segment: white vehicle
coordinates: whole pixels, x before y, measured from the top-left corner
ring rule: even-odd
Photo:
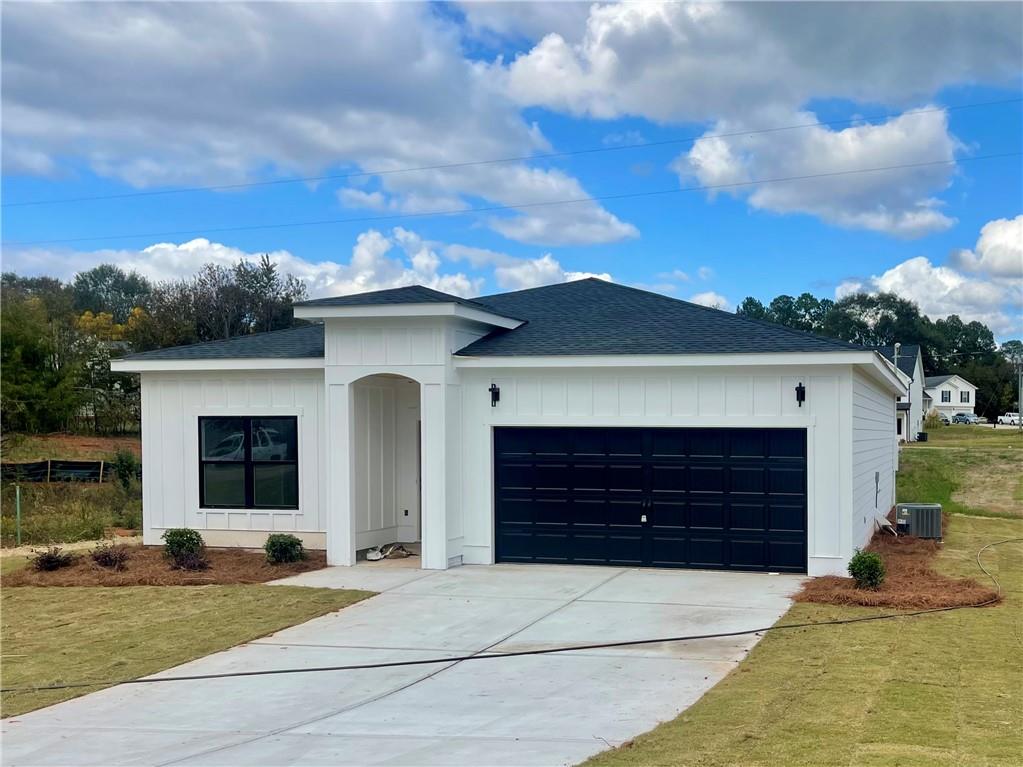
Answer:
[[[1016,426],[1020,425],[1020,420],[1021,418],[1020,413],[1014,412],[1009,412],[997,417],[997,425],[1012,425]]]

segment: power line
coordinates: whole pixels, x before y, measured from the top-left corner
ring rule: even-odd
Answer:
[[[955,111],[1022,102],[1023,97],[913,110],[862,117],[729,132],[706,134],[654,141],[643,141],[615,146],[588,147],[564,151],[438,164],[289,178],[251,182],[247,182],[101,195],[21,201],[1,204],[1,208],[8,208],[147,197],[208,191],[224,191],[240,189],[402,174],[422,171],[447,170],[467,167],[562,158],[583,155],[693,143],[699,140],[757,135],[810,128],[842,125],[896,118],[903,116]]]
[[[736,637],[777,631],[853,624],[919,616],[929,614],[984,607],[997,603],[1001,597],[1001,585],[980,559],[987,549],[1007,543],[1023,542],[1023,538],[1010,538],[987,544],[977,551],[975,558],[978,566],[995,584],[996,595],[990,599],[974,604],[932,608],[908,612],[883,614],[844,619],[776,625],[738,631],[589,644],[506,652],[402,661],[317,667],[275,669],[175,676],[154,677],[59,684],[45,686],[0,688],[2,693],[22,693],[128,684],[144,684],[209,680],[229,678],[379,669],[484,660],[493,660],[516,657],[554,654],[577,651],[637,646]]]
[[[25,241],[7,241],[7,245],[27,246],[49,244],[62,244],[100,240],[118,240],[229,233],[244,231],[269,230],[304,227],[435,217],[448,217],[552,206],[631,199],[690,192],[726,189],[768,184],[847,176],[864,173],[952,165],[963,162],[1020,157],[1023,152],[1011,152],[954,159],[902,164],[795,176],[769,178],[738,182],[673,188],[545,201],[451,209],[411,213],[399,213],[345,218],[233,226],[119,234],[99,235]]]

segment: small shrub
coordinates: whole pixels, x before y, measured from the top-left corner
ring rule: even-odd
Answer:
[[[172,569],[195,571],[200,571],[208,569],[210,565],[209,561],[204,550],[199,552],[185,552],[180,554],[172,560]]]
[[[208,569],[209,563],[206,555],[205,544],[201,536],[197,531],[187,528],[175,528],[166,530],[161,537],[165,542],[164,549],[165,554],[172,560],[172,565],[175,569],[196,570]]]
[[[74,553],[62,550],[60,547],[55,546],[36,553],[34,557],[31,558],[30,562],[33,568],[38,571],[53,571],[67,567],[73,564],[76,558]]]
[[[91,551],[91,558],[98,565],[105,568],[119,571],[124,569],[127,562],[130,559],[131,553],[128,546],[116,546],[109,544],[102,544]]]
[[[876,553],[857,550],[849,563],[848,570],[855,581],[857,588],[876,590],[885,581],[886,573],[884,564],[880,556]]]
[[[297,562],[305,559],[305,551],[301,540],[292,534],[275,533],[268,536],[267,540],[264,546],[267,561],[271,564],[277,564]]]
[[[932,431],[940,429],[944,427],[944,424],[937,410],[932,410],[926,415],[923,426],[925,431]]]
[[[135,455],[131,451],[124,448],[120,448],[116,452],[111,464],[117,478],[124,490],[129,490],[136,477],[139,462]]]

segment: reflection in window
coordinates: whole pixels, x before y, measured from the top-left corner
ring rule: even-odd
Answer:
[[[294,509],[298,507],[297,417],[200,417],[199,422],[200,460],[200,505],[205,508],[261,508]]]

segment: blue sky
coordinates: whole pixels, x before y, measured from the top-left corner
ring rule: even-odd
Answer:
[[[983,320],[1002,338],[1019,336],[1023,253],[1023,164],[1018,156],[987,160],[971,158],[1019,152],[1023,134],[1021,8],[1018,4],[614,5],[560,4],[197,5],[4,5],[3,9],[3,268],[66,277],[107,260],[160,280],[187,275],[205,261],[227,262],[268,252],[319,296],[418,282],[467,295],[526,287],[592,274],[731,309],[747,294],[767,300],[780,293],[837,296],[853,290],[894,290],[918,302],[926,314]],[[506,158],[536,159],[325,181],[27,206],[18,202],[113,195]],[[734,184],[739,187],[455,216],[420,215],[436,211]],[[688,138],[700,141],[540,159],[539,154]],[[756,181],[895,165],[918,167],[780,183]],[[236,227],[384,216],[393,219],[217,232]],[[821,121],[837,124],[763,132]]]

